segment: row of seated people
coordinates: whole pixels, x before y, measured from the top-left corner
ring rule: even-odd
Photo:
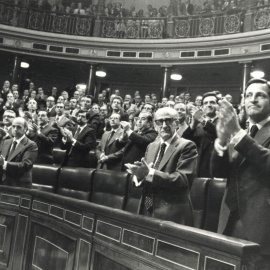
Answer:
[[[123,210],[134,213],[138,213],[143,189],[135,187],[129,173],[104,170],[68,167],[61,167],[58,165],[33,165],[33,179],[32,188],[37,190],[44,191],[87,201],[101,205]],[[193,205],[194,227],[215,232],[217,232],[218,218],[222,199],[226,184],[226,179],[195,178],[191,187],[191,200]]]

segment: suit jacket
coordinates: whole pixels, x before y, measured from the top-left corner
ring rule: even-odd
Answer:
[[[9,150],[12,145],[13,139],[8,139],[3,142],[1,148],[2,154],[7,162],[6,172],[1,168],[0,172],[3,180],[5,180],[4,184],[8,185],[17,186],[22,186],[22,183],[29,183],[31,187],[32,177],[32,167],[37,157],[37,153],[38,149],[36,143],[25,137],[17,146],[12,155],[8,157]]]
[[[140,135],[136,132],[131,133],[126,143],[122,143],[118,141],[116,142],[123,145],[121,146],[124,146],[123,151],[122,166],[121,164],[122,170],[123,171],[127,170],[126,169],[125,165],[126,163],[130,163],[132,164],[136,161],[140,161],[142,157],[144,157],[146,150],[148,145],[155,140],[158,134],[154,129],[150,128],[146,130],[144,130]]]
[[[219,223],[218,232],[223,234],[229,218],[230,210],[225,202],[229,186],[234,184],[238,187],[236,191],[240,217],[243,227],[243,231],[248,240],[260,244],[261,248],[261,254],[270,256],[270,216],[269,214],[270,206],[270,121],[261,128],[253,139],[247,134],[234,148],[230,145],[227,151],[223,157],[219,157],[216,151],[213,152],[211,163],[211,171],[215,177],[228,178],[227,187],[222,204]]]
[[[95,131],[94,129],[87,126],[79,133],[79,134],[75,144],[73,146],[71,142],[67,142],[65,145],[62,140],[60,146],[61,149],[66,149],[66,154],[62,165],[64,166],[75,167],[89,167],[88,161],[88,157],[90,150],[92,150],[96,149],[96,140]]]
[[[214,147],[214,142],[217,137],[216,130],[216,129],[217,117],[211,124],[208,120],[204,126],[201,124],[198,125],[195,130],[191,130],[190,126],[186,129],[182,135],[183,138],[193,141],[196,145],[198,149],[198,157],[197,176],[200,177],[210,177],[210,163],[211,155],[213,151]]]
[[[52,154],[53,150],[53,146],[58,137],[58,129],[48,124],[42,129],[40,134],[33,134],[29,133],[28,137],[36,143],[38,147],[38,155],[36,161],[37,164],[52,164],[53,162],[53,156]]]
[[[109,137],[111,133],[111,131],[107,131],[103,134],[100,142],[97,147],[96,152],[96,154],[99,161],[100,157],[100,156],[103,152],[107,157],[108,155],[108,159],[106,162],[102,163],[98,163],[98,169],[102,169],[115,170],[120,171],[121,169],[121,162],[123,154],[123,147],[122,145],[118,145],[116,142],[120,136],[122,136],[123,132],[123,128],[119,128],[114,134],[110,140],[106,146],[106,144]]]
[[[51,120],[51,118],[56,116],[55,106],[50,110],[52,111],[48,112],[48,116]],[[47,107],[47,109],[48,109],[48,108]]]
[[[157,170],[156,169],[152,179],[153,201],[153,217],[186,225],[193,226],[193,211],[190,196],[190,188],[194,179],[197,162],[197,152],[196,145],[191,141],[181,138],[177,135],[176,135],[165,153],[161,161]],[[160,140],[156,140],[148,146],[147,151],[145,155],[147,163],[154,162],[158,154],[160,146]]]

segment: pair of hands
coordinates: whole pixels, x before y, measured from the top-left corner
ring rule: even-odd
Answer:
[[[72,132],[66,128],[62,128],[61,126],[60,131],[62,136],[69,142],[71,142],[73,139],[74,138]]]
[[[98,163],[103,163],[107,161],[108,160],[108,156],[106,156],[103,152],[100,156],[100,160],[99,158]]]
[[[39,126],[35,123],[32,122],[31,124],[28,124],[28,128],[30,132],[34,133],[38,133],[38,130],[40,133],[40,129]]]
[[[218,120],[216,128],[217,132],[217,135],[219,139],[219,143],[223,146],[227,144],[227,143],[235,134],[241,130],[241,127],[240,127],[238,118],[231,103],[230,103],[225,99],[218,101],[220,108],[218,114]]]
[[[153,166],[153,163],[147,164],[146,159],[142,157],[141,162],[137,161],[133,164],[128,163],[124,165],[127,167],[127,172],[136,176],[138,180],[141,180],[145,178],[149,173],[150,168],[154,167]]]

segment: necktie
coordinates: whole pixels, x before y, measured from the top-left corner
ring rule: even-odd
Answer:
[[[253,139],[254,138],[259,129],[258,129],[257,125],[253,125],[250,130],[250,135]]]
[[[144,203],[146,210],[149,210],[153,205],[153,194],[152,185],[150,184],[145,186],[145,192],[146,194]],[[164,143],[162,143],[160,149],[158,157],[153,168],[157,170],[163,157],[165,152],[166,146],[166,144]]]
[[[112,130],[107,140],[106,145],[106,147],[109,143],[115,132],[116,131]]]
[[[74,135],[75,140],[76,139],[77,139],[81,131],[81,129],[79,126]]]
[[[17,141],[13,141],[12,147],[10,149],[8,156],[8,158],[10,158],[12,154],[15,150],[17,145]]]

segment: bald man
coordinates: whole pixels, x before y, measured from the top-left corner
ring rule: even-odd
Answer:
[[[13,120],[12,125],[12,134],[14,138],[5,140],[1,146],[0,167],[0,176],[2,180],[2,184],[5,185],[21,187],[27,188],[31,188],[32,184],[32,167],[37,157],[38,149],[36,143],[28,139],[25,135],[27,128],[27,123],[25,119],[20,117],[18,117]]]

